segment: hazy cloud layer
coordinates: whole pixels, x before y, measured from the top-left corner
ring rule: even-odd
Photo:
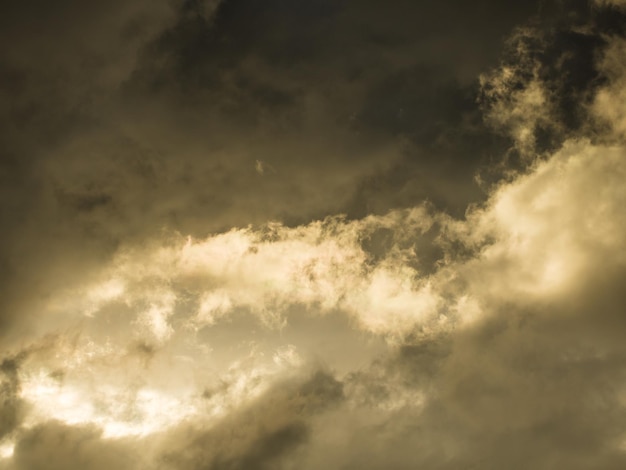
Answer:
[[[3,103],[0,111],[10,125],[3,131],[2,190],[2,361],[0,365],[0,470],[74,468],[169,469],[622,468],[626,465],[626,349],[623,345],[626,266],[625,15],[620,2],[542,2],[539,8],[483,1],[442,6],[435,2],[312,2],[297,7],[287,0],[112,4],[88,14],[76,3],[7,7],[2,48]]]

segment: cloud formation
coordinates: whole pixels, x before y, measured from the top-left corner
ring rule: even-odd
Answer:
[[[334,3],[318,0],[302,11],[281,0],[254,6],[246,1],[212,2],[110,2],[94,11],[69,0],[53,7],[41,2],[8,5],[2,17],[2,116],[7,125],[3,130],[2,193],[2,333],[6,342],[28,333],[35,321],[29,312],[37,311],[48,296],[108,260],[120,245],[140,243],[166,227],[204,239],[208,234],[278,219],[293,227],[342,212],[360,218],[374,211],[379,215],[397,207],[410,207],[427,198],[462,213],[468,200],[483,197],[472,177],[491,139],[480,123],[480,115],[473,107],[472,81],[476,73],[498,57],[498,38],[533,7],[502,8],[498,2],[486,2],[483,14],[458,1],[452,12],[431,1],[421,6],[402,0],[387,6],[375,1]],[[260,178],[254,166],[257,160],[273,169]],[[468,43],[468,31],[482,31]],[[433,17],[441,24],[432,29]]]
[[[9,270],[0,374],[0,469],[111,468],[131,469],[506,468],[623,468],[626,463],[626,349],[623,344],[626,262],[626,170],[623,14],[616,2],[545,2],[538,16],[511,32],[499,66],[478,55],[453,68],[463,47],[450,52],[426,21],[442,13],[433,1],[418,37],[410,34],[415,24],[389,10],[387,23],[370,21],[382,11],[379,4],[316,2],[300,11],[282,0],[254,6],[234,0],[223,2],[190,2],[149,12],[140,5],[92,20],[137,39],[125,56],[88,22],[75,26],[91,30],[86,65],[70,61],[59,41],[49,63],[26,60],[30,42],[22,45],[24,57],[2,50],[14,72],[28,70],[32,81],[45,81],[42,69],[52,63],[79,82],[100,80],[83,88],[99,107],[80,110],[65,132],[50,127],[54,110],[86,102],[80,89],[59,96],[28,83],[16,101],[26,117],[7,135],[12,151],[32,160],[13,160],[18,181],[6,189],[8,195],[21,196],[20,181],[40,181],[36,194],[21,197],[27,215],[4,235],[11,250],[2,253]],[[479,169],[488,193],[477,198],[460,189],[454,197],[466,210],[459,215],[437,197]],[[334,47],[341,43],[354,52],[363,43],[371,54],[345,66]],[[462,145],[502,155],[485,167],[480,156],[459,160]],[[471,24],[481,24],[477,10],[459,5],[449,24],[465,11]],[[63,103],[34,105],[29,116],[25,104],[42,93]],[[26,134],[49,137],[38,151],[26,147]],[[432,179],[438,190],[402,189]],[[498,35],[498,28],[472,39],[476,44]],[[492,2],[478,2],[491,14],[500,14]],[[423,155],[442,155],[444,163],[430,163]],[[406,62],[416,50],[423,54],[421,63]],[[376,63],[397,64],[385,75]],[[418,8],[398,1],[404,15]],[[175,120],[183,120],[177,132],[167,131]],[[477,83],[467,77],[483,72]],[[15,19],[27,13],[16,7]]]

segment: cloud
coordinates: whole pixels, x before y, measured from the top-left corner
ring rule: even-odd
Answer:
[[[495,319],[451,336],[429,339],[418,344],[405,346],[387,361],[352,377],[349,382],[369,399],[325,417],[310,445],[294,458],[301,468],[315,468],[322,464],[350,468],[409,468],[416,465],[455,468],[459,466],[529,468],[552,468],[556,466],[618,468],[624,464],[623,441],[623,349],[611,331],[616,325],[608,323],[601,326],[585,311],[572,320],[572,311],[551,312],[543,317],[531,309],[514,310],[508,309]],[[620,295],[612,290],[613,300]]]
[[[19,358],[5,358],[0,365],[0,370],[2,373],[2,380],[0,383],[0,424],[0,442],[14,431],[19,425],[26,411],[25,404],[19,395],[20,389],[20,383],[18,374],[19,362]]]
[[[49,171],[60,156],[69,154],[67,143],[92,130],[105,120],[107,103],[133,68],[137,54],[153,36],[171,21],[172,13],[168,2],[139,2],[129,6],[123,2],[110,2],[94,9],[85,9],[83,4],[69,0],[52,6],[45,2],[15,3],[9,4],[1,20],[2,100],[0,115],[8,124],[0,137],[4,147],[0,173],[3,203],[0,216],[3,229],[0,259],[3,267],[2,326],[4,341],[11,341],[13,321],[19,322],[15,335],[20,336],[26,332],[30,308],[37,309],[37,298],[57,286],[55,279],[61,284],[72,279],[71,267],[87,267],[110,249],[111,238],[106,236],[84,237],[96,219],[110,211],[115,202],[108,191],[99,184],[83,185],[76,181],[68,185],[60,185]],[[85,153],[79,150],[80,157],[73,161],[83,168]],[[39,291],[34,297],[27,294],[32,289]]]
[[[309,385],[298,386],[256,369],[236,368],[214,403],[233,403],[220,422],[167,450],[167,461],[178,468],[244,468],[254,461],[262,467],[298,461],[303,468],[319,466],[318,453],[327,456],[333,464],[381,468],[394,448],[393,464],[454,465],[504,465],[514,453],[520,468],[565,465],[575,468],[623,466],[621,375],[624,350],[616,333],[621,327],[622,282],[626,261],[623,245],[624,147],[595,145],[583,140],[570,142],[548,160],[538,161],[529,173],[501,186],[484,206],[469,213],[465,222],[430,214],[425,207],[352,222],[337,218],[291,229],[277,224],[261,230],[236,230],[198,241],[180,240],[121,254],[103,274],[108,284],[121,285],[109,297],[90,294],[101,285],[76,291],[101,302],[89,311],[93,319],[123,305],[140,319],[163,297],[173,299],[162,316],[173,334],[163,337],[148,323],[133,323],[136,336],[175,349],[178,340],[192,341],[194,329],[211,329],[244,309],[259,317],[265,328],[280,328],[288,318],[289,309],[301,305],[322,315],[340,311],[352,316],[361,328],[388,337],[396,346],[376,365],[348,375],[344,381],[345,401],[336,411],[313,411],[318,393],[332,402],[344,395],[339,384],[327,375],[316,375]],[[420,255],[412,250],[414,237],[431,229],[435,222],[441,226],[439,239],[444,255],[434,272],[421,277],[413,262]],[[393,235],[376,258],[363,247],[362,240],[385,228]],[[332,420],[343,424],[333,431],[345,449],[339,449],[322,436]],[[277,354],[274,363],[301,367],[290,351]],[[197,397],[186,419],[201,423]],[[60,304],[63,311],[80,313],[81,303]],[[109,334],[134,322],[127,316]],[[241,380],[249,381],[242,398],[237,398]],[[418,454],[408,451],[415,441],[421,442]],[[177,422],[155,421],[168,428]],[[233,432],[234,442],[221,441]],[[257,406],[268,411],[258,417]],[[95,357],[84,349],[80,356]],[[165,442],[180,442],[169,435]],[[316,448],[329,446],[331,453]],[[70,295],[71,303],[81,298]]]
[[[474,74],[498,58],[500,36],[535,9],[532,4],[503,8],[499,1],[484,2],[482,11],[458,0],[452,9],[442,9],[438,2],[415,3],[400,0],[384,5],[377,1],[342,3],[316,0],[302,10],[280,0],[258,5],[245,0],[222,2],[110,2],[93,10],[76,1],[67,0],[53,7],[44,1],[9,5],[2,19],[2,103],[0,115],[7,125],[2,131],[2,252],[2,340],[40,334],[34,316],[49,295],[110,259],[120,245],[137,243],[167,227],[199,238],[234,228],[278,219],[293,227],[342,212],[358,218],[400,207],[410,207],[428,199],[462,213],[468,201],[484,197],[473,181],[473,171],[487,151],[467,152],[471,142],[491,142],[471,104]],[[268,162],[280,172],[259,179],[255,161]],[[450,134],[463,136],[456,145]]]
[[[601,122],[610,126],[615,134],[622,138],[624,137],[626,130],[626,117],[621,109],[621,105],[626,99],[623,89],[625,75],[622,61],[626,44],[623,39],[615,39],[604,53],[601,62],[601,67],[610,81],[610,85],[602,89],[595,98],[592,108],[598,118]]]
[[[178,427],[161,429],[153,438],[152,444],[141,436],[107,437],[98,426],[91,424],[70,424],[54,420],[43,422],[18,433],[10,462],[0,461],[12,470],[38,468],[48,470],[78,466],[93,468],[109,468],[113,465],[119,468],[213,468],[273,468],[286,455],[306,442],[309,436],[309,421],[313,415],[339,403],[343,400],[342,384],[326,371],[318,369],[282,378],[251,402],[235,409],[221,420],[213,423],[209,415],[199,415],[189,422],[181,421]]]
[[[49,470],[73,468],[77,467],[82,468],[102,469],[111,468],[129,469],[136,468],[137,458],[131,453],[131,449],[124,443],[118,443],[101,439],[99,429],[92,427],[69,426],[58,422],[48,422],[35,427],[22,434],[17,442],[12,460],[12,470],[24,470],[37,468]]]
[[[169,434],[165,441],[165,448],[158,460],[162,461],[165,468],[253,469],[278,468],[280,461],[309,439],[310,421],[314,415],[338,404],[343,400],[342,384],[326,371],[316,370],[304,376],[299,375],[275,382],[267,391],[248,405],[236,410],[224,419],[213,426],[203,429],[194,424],[190,427],[185,425]]]
[[[483,207],[469,212],[465,221],[458,221],[421,207],[353,221],[336,218],[292,228],[276,223],[260,229],[237,229],[202,240],[174,238],[164,244],[122,253],[101,273],[97,282],[63,293],[54,309],[73,317],[77,314],[96,315],[109,304],[119,309],[121,300],[137,314],[135,326],[138,335],[145,334],[157,341],[166,341],[173,333],[171,319],[191,328],[202,328],[226,319],[241,307],[259,316],[266,324],[280,326],[289,307],[300,305],[323,313],[339,310],[350,314],[368,331],[402,337],[416,328],[449,328],[473,315],[464,311],[487,309],[492,302],[516,302],[530,298],[542,299],[563,297],[584,279],[586,274],[603,264],[607,267],[625,262],[620,238],[625,221],[621,209],[625,196],[621,183],[625,172],[622,146],[595,145],[583,140],[569,141],[547,161],[538,161],[530,173],[500,187]],[[441,231],[436,242],[442,252],[433,274],[419,272],[420,253],[415,242],[433,229]],[[386,246],[369,245],[379,253],[367,251],[367,240],[388,230]],[[176,312],[184,298],[185,312]]]
[[[3,260],[11,268],[10,341],[3,342],[0,390],[0,468],[293,469],[340,468],[623,468],[626,462],[624,317],[626,169],[623,114],[624,47],[617,24],[624,19],[618,10],[585,2],[545,3],[545,15],[514,31],[500,66],[482,75],[482,104],[487,124],[503,135],[492,148],[512,147],[487,195],[457,217],[415,192],[384,200],[357,218],[355,206],[367,207],[368,197],[420,178],[400,173],[420,167],[427,178],[448,171],[402,152],[438,152],[457,162],[460,150],[445,145],[448,136],[484,149],[488,128],[481,127],[465,75],[478,62],[441,71],[442,61],[406,62],[405,42],[417,51],[434,41],[439,52],[447,48],[422,19],[426,43],[406,34],[416,25],[392,12],[387,25],[374,23],[368,35],[360,27],[382,10],[367,1],[358,15],[351,4],[312,3],[303,13],[280,1],[254,7],[254,21],[244,14],[247,1],[188,3],[158,17],[133,50],[138,56],[119,65],[120,75],[103,76],[102,122],[54,134],[48,149],[19,170],[20,184],[35,176],[42,185],[8,235],[12,247]],[[357,60],[354,75],[346,75],[333,46],[337,38],[387,52]],[[55,60],[71,79],[83,76],[63,53]],[[480,159],[472,157],[458,171],[470,179]],[[456,176],[432,180],[432,186],[456,185]],[[368,62],[375,59],[396,66],[388,73]],[[165,130],[179,118],[185,123],[175,133]],[[102,56],[115,62],[116,54],[103,45]],[[47,121],[48,105],[33,114]],[[458,7],[479,23],[475,9]],[[333,84],[318,82],[319,76],[338,77]],[[205,124],[219,137],[204,139]],[[132,12],[108,24],[126,24]],[[285,48],[284,36],[293,39],[294,49]],[[101,125],[119,118],[119,128]],[[257,39],[257,31],[274,31]]]

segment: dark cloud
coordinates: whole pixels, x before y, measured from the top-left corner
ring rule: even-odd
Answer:
[[[463,2],[444,8],[437,2],[313,2],[305,8],[281,1],[253,5],[241,0],[222,3],[211,20],[185,11],[181,20],[152,45],[128,86],[129,95],[167,101],[176,120],[183,116],[188,125],[196,127],[192,140],[201,134],[205,145],[231,147],[233,138],[241,143],[238,149],[249,165],[257,159],[270,162],[278,171],[271,183],[250,182],[267,202],[261,211],[289,222],[302,222],[330,211],[347,211],[358,217],[370,210],[381,212],[400,205],[407,206],[429,197],[445,207],[462,212],[468,201],[482,197],[472,178],[477,165],[500,148],[495,141],[493,149],[481,148],[480,143],[491,145],[475,105],[476,74],[497,57],[500,40],[517,18],[533,13],[533,5],[501,11],[501,4],[484,2],[470,5]],[[301,194],[297,205],[284,199],[284,193]],[[320,185],[330,198],[318,201]],[[175,129],[176,121],[158,124]]]
[[[95,428],[87,426],[70,426],[53,421],[36,426],[20,435],[15,448],[11,470],[30,470],[34,469],[49,470],[63,470],[76,468],[105,469],[115,468],[122,469],[132,469],[137,468],[138,460],[127,444],[101,439],[101,432]]]
[[[53,291],[72,279],[75,271],[85,269],[101,259],[115,244],[114,238],[104,229],[116,207],[112,196],[101,182],[110,176],[92,157],[100,147],[102,160],[114,156],[93,138],[108,135],[109,142],[120,138],[103,129],[106,103],[133,67],[135,54],[156,31],[160,31],[171,17],[167,3],[135,2],[131,5],[119,1],[87,9],[81,3],[67,0],[53,6],[42,2],[10,2],[3,7],[0,54],[2,85],[0,89],[0,116],[7,124],[1,133],[0,178],[2,197],[0,220],[2,227],[0,262],[2,266],[2,329],[5,336],[10,330],[9,318],[30,318],[29,311],[40,309],[40,302]],[[22,323],[14,334],[18,336],[33,328]],[[89,153],[75,146],[79,141],[89,141]],[[55,170],[68,177],[60,182]],[[96,173],[101,177],[86,179],[86,175]]]
[[[224,470],[229,469],[268,469],[281,468],[281,461],[307,442],[310,436],[311,421],[318,414],[341,403],[344,397],[341,383],[326,371],[316,370],[308,377],[303,378],[299,377],[279,381],[250,404],[243,407],[212,426],[207,430],[198,430],[196,426],[189,428],[185,426],[170,435],[165,445],[166,450],[159,459],[167,468]]]
[[[18,373],[20,358],[4,358],[0,364],[0,371],[2,374],[0,384],[0,441],[17,429],[20,424],[26,410],[26,405],[20,397],[20,382]]]
[[[523,125],[529,127],[530,135],[523,137],[529,143],[517,147],[508,155],[512,158],[507,162],[511,168],[528,164],[536,153],[552,152],[559,148],[566,139],[585,137],[596,139],[606,134],[603,124],[594,117],[591,106],[598,90],[607,84],[608,77],[602,68],[601,59],[609,43],[616,37],[623,37],[626,33],[626,16],[623,10],[609,6],[601,7],[596,3],[580,0],[544,2],[538,16],[518,29],[508,40],[503,55],[502,66],[490,75],[486,73],[480,99],[488,120],[494,127],[518,140],[517,133]],[[524,91],[530,90],[535,85],[543,92],[542,112],[527,107],[526,112],[530,115],[523,116],[521,98]],[[504,115],[498,109],[504,102],[512,114]],[[513,111],[517,106],[520,114],[516,116]],[[506,70],[506,79],[501,73]]]
[[[618,333],[623,327],[623,270],[602,276],[564,303],[535,305],[503,305],[487,319],[469,330],[401,346],[394,354],[381,358],[371,366],[348,376],[345,385],[352,408],[329,413],[306,446],[295,458],[298,468],[317,468],[321,465],[338,468],[413,468],[422,466],[432,468],[572,468],[622,468],[626,461],[626,456],[621,448],[624,437],[623,381],[626,373],[626,352]],[[331,427],[334,441],[323,437]]]

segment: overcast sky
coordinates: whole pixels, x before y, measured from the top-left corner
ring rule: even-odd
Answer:
[[[0,361],[0,470],[105,469],[133,470],[626,469],[626,3],[622,0],[448,0],[112,0],[105,2],[10,0],[0,7]]]

